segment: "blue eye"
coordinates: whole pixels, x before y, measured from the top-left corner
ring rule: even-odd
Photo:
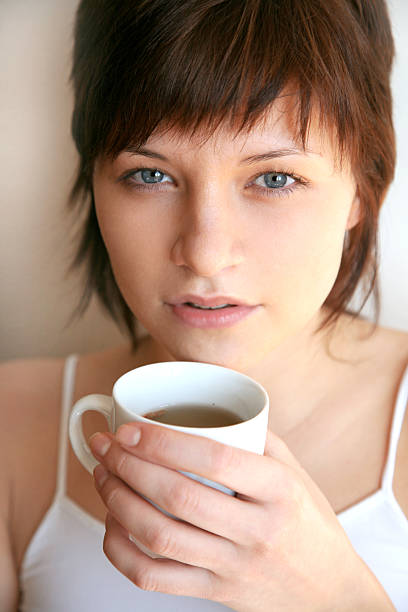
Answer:
[[[294,179],[287,174],[279,172],[272,172],[263,174],[257,178],[254,182],[257,185],[264,188],[266,187],[270,189],[280,189],[286,187],[295,183],[295,179]]]
[[[139,175],[143,183],[148,184],[155,184],[160,183],[167,182],[171,181],[170,177],[157,169],[151,169],[145,168],[147,169],[141,169],[133,173],[133,178],[134,182],[139,182],[135,179]]]
[[[174,183],[173,179],[168,175],[156,168],[138,168],[140,169],[135,169],[128,172],[117,180],[120,181],[136,189],[150,191],[148,190],[160,191],[160,186],[165,184]]]

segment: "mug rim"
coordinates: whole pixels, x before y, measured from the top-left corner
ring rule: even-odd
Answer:
[[[214,364],[203,362],[177,361],[168,361],[166,362],[158,362],[137,367],[121,375],[116,381],[113,386],[112,393],[112,399],[121,409],[143,421],[144,422],[183,431],[186,430],[196,430],[203,433],[211,431],[215,429],[232,429],[241,427],[257,418],[261,418],[265,410],[269,410],[269,397],[265,389],[259,382],[247,375],[232,369]],[[141,376],[144,369],[165,369],[170,366],[177,368],[183,368],[187,365],[192,369],[201,369],[215,370],[221,373],[224,371],[228,372],[228,376],[232,375],[251,386],[259,395],[260,399],[262,398],[262,406],[257,413],[241,422],[230,425],[210,427],[171,425],[149,419],[140,414],[133,412],[124,406],[118,397],[118,387],[124,383],[124,379],[130,378],[140,371]]]

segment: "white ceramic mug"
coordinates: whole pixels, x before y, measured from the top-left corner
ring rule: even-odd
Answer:
[[[98,463],[92,454],[84,437],[82,427],[82,414],[89,410],[101,412],[106,418],[111,432],[115,432],[123,424],[137,421],[146,422],[176,430],[209,438],[235,447],[263,455],[265,446],[268,422],[269,401],[267,393],[261,385],[249,377],[233,370],[223,367],[205,363],[193,362],[162,362],[139,367],[126,373],[116,381],[113,388],[112,397],[98,394],[89,395],[82,398],[73,406],[70,418],[69,433],[72,446],[79,460],[91,474]],[[219,427],[190,427],[165,424],[142,417],[146,413],[170,406],[191,403],[191,409],[200,404],[220,406],[237,414],[243,421],[236,424]],[[193,479],[233,496],[233,491],[220,484],[188,472],[181,472]],[[163,512],[173,518],[177,518],[157,506]]]

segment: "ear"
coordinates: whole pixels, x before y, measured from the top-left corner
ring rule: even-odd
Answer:
[[[351,229],[355,226],[362,220],[363,216],[362,206],[358,194],[356,193],[351,206],[347,220],[347,224],[346,227],[347,231]]]

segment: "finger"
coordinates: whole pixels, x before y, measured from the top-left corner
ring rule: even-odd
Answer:
[[[172,469],[190,472],[221,484],[252,499],[270,501],[277,487],[284,486],[288,476],[287,472],[288,462],[292,455],[282,441],[276,444],[275,456],[264,456],[240,449],[200,436],[185,433],[155,425],[143,423],[125,424],[116,433],[116,438],[121,444],[130,432],[140,430],[141,436],[137,445],[126,445],[125,448],[134,455],[154,463],[167,466]],[[299,465],[293,457],[291,465]],[[269,447],[273,447],[273,438]]]
[[[103,480],[102,486],[97,485],[98,490],[108,510],[129,534],[149,550],[154,553],[184,563],[208,569],[222,575],[229,568],[233,567],[237,554],[236,546],[232,542],[221,537],[168,517],[134,492],[119,479],[107,472],[108,477]],[[99,476],[101,469],[96,467],[95,473]]]
[[[146,591],[154,591],[177,595],[181,595],[209,599],[216,599],[216,590],[215,586],[217,582],[215,575],[206,569],[191,566],[169,559],[152,559],[131,542],[126,532],[114,518],[108,515],[106,523],[106,531],[103,548],[106,555],[110,561],[115,567],[138,587]]]
[[[249,525],[256,525],[257,521],[254,503],[238,499],[197,482],[186,476],[176,471],[163,466],[145,461],[129,453],[117,443],[112,443],[108,452],[99,459],[110,473],[117,476],[133,490],[159,506],[163,510],[178,518],[199,528],[233,542],[245,545],[249,543],[252,529],[242,526]]]

